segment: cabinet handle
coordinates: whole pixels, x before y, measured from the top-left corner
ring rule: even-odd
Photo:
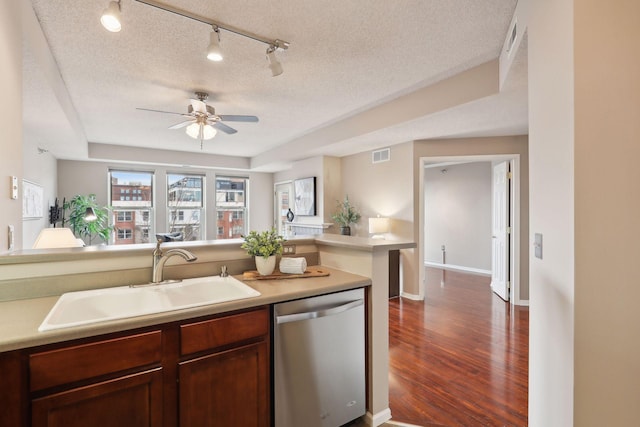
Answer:
[[[312,319],[330,316],[339,314],[360,306],[364,305],[364,300],[360,299],[342,305],[322,310],[298,313],[279,316],[276,317],[276,323],[279,324]]]

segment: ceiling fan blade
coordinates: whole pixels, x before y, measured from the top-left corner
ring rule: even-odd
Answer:
[[[254,116],[244,115],[217,115],[219,116],[221,120],[225,121],[244,122],[257,122],[259,121],[258,117]]]
[[[177,129],[185,127],[191,124],[191,123],[195,123],[197,121],[194,119],[192,120],[187,120],[176,124],[169,127],[168,129]]]
[[[202,101],[194,99],[190,99],[191,106],[192,106],[194,111],[197,112],[207,115],[207,108],[206,104]]]
[[[171,114],[184,115],[186,115],[183,113],[171,112],[159,110],[150,109],[142,108],[135,108],[138,110],[154,112]]]
[[[228,126],[225,124],[219,121],[216,122],[212,124],[212,126],[221,131],[228,134],[233,134],[237,133],[237,130]]]

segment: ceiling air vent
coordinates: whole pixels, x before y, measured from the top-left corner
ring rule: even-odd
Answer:
[[[389,161],[390,159],[390,148],[384,148],[386,149],[377,150],[372,152],[372,163],[374,164]]]

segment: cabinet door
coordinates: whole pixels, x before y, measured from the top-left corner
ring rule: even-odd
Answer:
[[[88,427],[160,427],[162,423],[162,368],[155,369],[73,389],[33,400],[32,405],[32,427]]]
[[[180,427],[203,427],[226,426],[247,427],[266,427],[270,425],[269,404],[269,365],[267,345],[264,341],[231,350],[202,357],[181,363],[179,367],[179,411]]]

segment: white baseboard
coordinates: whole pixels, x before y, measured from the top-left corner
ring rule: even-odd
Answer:
[[[529,300],[519,300],[514,302],[514,305],[520,306],[524,306],[528,307],[529,305]]]
[[[424,298],[417,295],[404,292],[401,292],[400,296],[411,300],[420,301],[424,300]]]
[[[375,414],[368,412],[365,415],[365,421],[368,426],[376,427],[383,424],[391,419],[391,412],[389,408],[388,408]]]
[[[440,268],[446,270],[457,271],[486,276],[491,276],[491,271],[487,270],[469,267],[448,264],[436,263],[438,262],[425,261],[424,265],[428,267]]]

